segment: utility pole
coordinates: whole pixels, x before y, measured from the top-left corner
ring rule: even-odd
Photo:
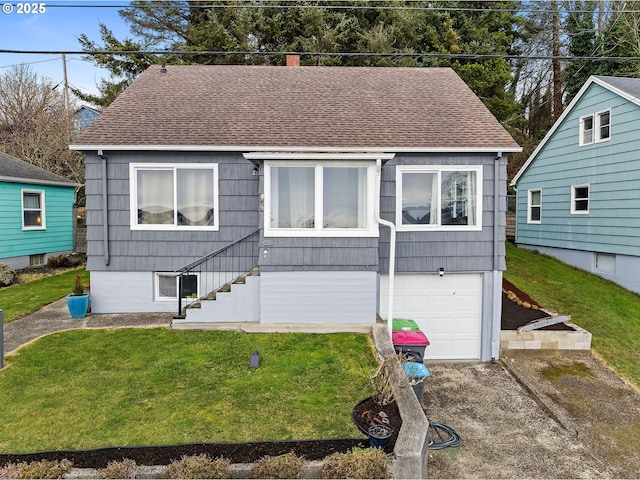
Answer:
[[[562,89],[563,81],[561,64],[557,57],[560,56],[560,15],[558,0],[553,0],[553,14],[552,37],[553,41],[552,50],[552,54],[555,58],[552,60],[553,92],[553,117],[555,121],[560,117],[563,108],[562,101]]]
[[[68,113],[70,110],[70,103],[69,96],[68,83],[66,63],[66,56],[63,52],[62,54],[63,70],[64,85],[63,98],[64,96],[65,107]]]

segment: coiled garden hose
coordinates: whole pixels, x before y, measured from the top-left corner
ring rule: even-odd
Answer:
[[[428,450],[438,450],[450,447],[454,447],[460,445],[461,439],[459,435],[449,426],[428,419],[429,423],[429,439]]]

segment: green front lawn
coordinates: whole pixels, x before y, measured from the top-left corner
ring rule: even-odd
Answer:
[[[375,356],[368,336],[357,334],[247,334],[232,332],[177,331],[158,328],[69,331],[49,335],[7,357],[5,369],[0,372],[0,452],[23,452],[53,449],[83,449],[109,446],[173,444],[199,442],[245,442],[267,440],[312,439],[362,436],[351,420],[352,409],[358,401],[372,394],[369,378]],[[254,350],[260,351],[261,363],[258,369],[248,369],[249,357]]]
[[[44,306],[62,298],[72,292],[74,285],[76,275],[81,275],[85,283],[89,283],[89,273],[83,268],[81,268],[37,279],[27,283],[13,285],[8,287],[0,288],[0,308],[3,312],[5,323],[23,317],[40,309]]]
[[[507,243],[507,270],[504,274],[505,278],[517,287],[530,295],[544,307],[557,313],[571,315],[572,322],[592,333],[592,348],[600,354],[616,370],[640,388],[640,296],[596,275],[567,265],[551,257]]]

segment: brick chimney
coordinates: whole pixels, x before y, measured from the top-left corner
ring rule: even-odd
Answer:
[[[300,56],[298,55],[293,54],[289,54],[287,55],[286,56],[286,66],[289,67],[299,67],[300,65]]]

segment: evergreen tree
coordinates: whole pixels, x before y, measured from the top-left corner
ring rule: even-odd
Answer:
[[[510,63],[503,59],[454,61],[448,60],[421,59],[418,54],[437,53],[502,54],[510,52],[519,33],[521,20],[515,13],[516,2],[512,1],[426,1],[390,0],[383,3],[369,4],[356,0],[337,2],[314,0],[276,5],[267,3],[233,0],[229,1],[174,1],[162,2],[136,1],[118,13],[127,21],[136,40],[126,39],[120,43],[105,26],[101,26],[102,46],[81,35],[81,46],[87,52],[99,50],[130,50],[143,52],[152,49],[175,50],[195,52],[243,52],[238,54],[214,55],[204,54],[166,55],[159,59],[146,54],[126,55],[94,55],[94,62],[110,71],[113,77],[100,85],[100,98],[83,97],[105,106],[127,85],[152,62],[220,64],[267,64],[278,65],[284,63],[284,55],[264,55],[265,52],[302,52],[302,65],[377,66],[452,66],[502,123],[508,127],[519,121],[521,110],[514,98]],[[397,54],[388,56],[347,55],[348,53]],[[453,7],[453,10],[439,10],[432,7]],[[260,52],[253,55],[245,52]]]

